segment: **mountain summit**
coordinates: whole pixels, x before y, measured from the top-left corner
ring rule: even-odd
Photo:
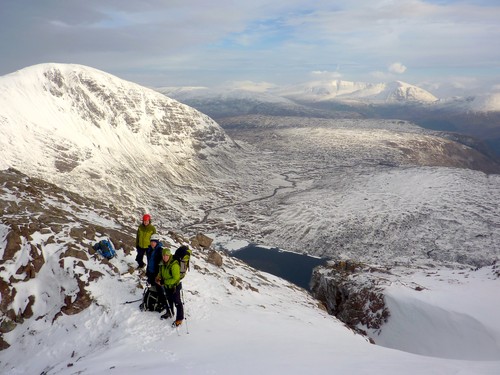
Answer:
[[[235,144],[213,120],[198,111],[154,91],[95,69],[79,65],[55,64],[40,64],[0,77],[0,105],[2,112],[0,119],[0,146],[2,150],[1,167],[14,167],[31,176],[47,178],[53,183],[73,191],[85,192],[104,200],[112,194],[114,203],[129,208],[139,205],[149,207],[159,204],[155,199],[166,188],[173,196],[187,184],[194,190],[205,189],[210,179],[224,174],[231,165]],[[173,199],[168,204],[182,210],[182,202]],[[144,201],[137,203],[135,198],[144,196]]]

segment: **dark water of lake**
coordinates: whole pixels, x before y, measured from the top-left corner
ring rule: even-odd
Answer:
[[[238,250],[232,251],[230,255],[243,261],[256,269],[276,275],[301,287],[308,291],[313,269],[317,266],[326,264],[326,259],[316,258],[306,255],[283,251],[276,248],[266,248],[260,247],[254,244],[251,244]]]

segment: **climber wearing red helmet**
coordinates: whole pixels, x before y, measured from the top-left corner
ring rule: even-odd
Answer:
[[[151,235],[156,233],[156,229],[151,223],[151,216],[148,214],[144,214],[142,222],[139,226],[137,231],[136,240],[136,247],[137,253],[136,260],[138,264],[138,268],[143,268],[145,265],[143,258],[145,253],[147,249],[150,244],[150,239]]]

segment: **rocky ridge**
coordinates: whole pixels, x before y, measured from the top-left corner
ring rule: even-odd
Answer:
[[[106,275],[118,278],[127,276],[136,278],[138,290],[144,288],[144,282],[135,270],[134,251],[136,224],[112,206],[60,189],[52,184],[36,178],[31,178],[13,169],[0,171],[0,237],[4,238],[0,263],[0,350],[8,348],[9,344],[2,336],[29,320],[41,320],[51,325],[62,315],[75,315],[96,303],[90,285]],[[200,234],[189,240],[174,232],[165,232],[165,239],[173,246],[186,243],[197,252],[195,256],[222,267],[222,257],[214,251],[199,252],[212,244],[209,238]],[[119,259],[108,260],[97,253],[91,246],[103,238],[110,238],[116,249]],[[57,280],[63,280],[61,285]]]

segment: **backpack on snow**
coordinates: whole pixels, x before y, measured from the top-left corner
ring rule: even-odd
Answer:
[[[104,239],[93,245],[93,249],[97,252],[102,256],[108,259],[112,259],[116,254],[115,250],[111,241],[107,239]]]
[[[153,311],[160,312],[165,309],[165,305],[161,303],[158,295],[157,286],[152,285],[145,288],[143,295],[143,299],[141,304],[139,307],[141,311]]]
[[[189,269],[189,263],[192,252],[187,246],[183,245],[176,250],[174,255],[173,258],[178,261],[180,266],[180,270],[181,280],[184,278],[186,273]]]

